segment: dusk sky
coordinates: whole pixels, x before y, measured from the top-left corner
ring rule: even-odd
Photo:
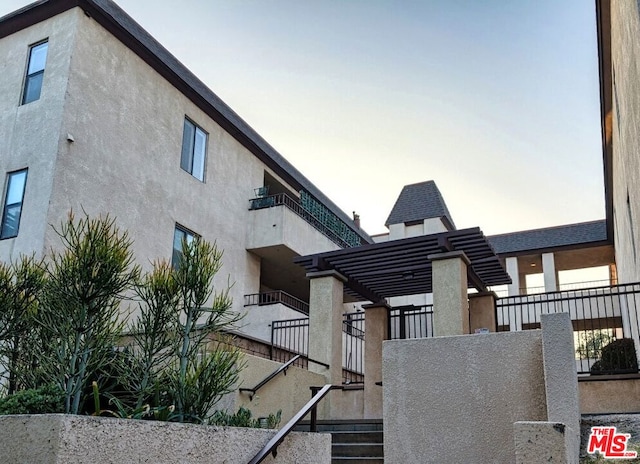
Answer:
[[[354,210],[361,215],[363,228],[371,234],[387,231],[383,224],[404,184],[435,180],[458,228],[480,226],[486,235],[604,218],[595,13],[594,0],[441,0],[437,1],[311,0],[117,0],[118,4],[192,71],[274,147],[349,215]],[[22,0],[1,0],[0,16],[30,3]],[[209,163],[215,163],[215,147],[209,147]]]

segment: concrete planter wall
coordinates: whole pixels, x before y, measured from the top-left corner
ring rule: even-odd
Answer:
[[[199,463],[216,464],[246,464],[276,432],[271,430],[205,426],[159,422],[51,414],[53,415],[30,415],[0,416],[0,461],[9,463],[40,464],[120,463],[189,464]],[[277,462],[270,455],[264,463],[329,464],[331,460],[331,437],[327,434],[294,433],[289,435],[278,449]]]

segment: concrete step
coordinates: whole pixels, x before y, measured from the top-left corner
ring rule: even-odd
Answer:
[[[383,464],[384,462],[382,457],[378,458],[370,457],[343,457],[339,458],[332,458],[332,464]]]
[[[332,443],[374,443],[383,444],[383,431],[332,431]]]
[[[332,455],[334,458],[351,457],[374,457],[379,458],[384,456],[382,443],[334,443],[332,446]]]

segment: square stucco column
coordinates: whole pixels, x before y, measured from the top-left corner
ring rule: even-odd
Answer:
[[[569,313],[541,314],[543,361],[548,421],[563,423],[568,427],[567,433],[568,439],[572,439],[576,458],[579,448],[580,418],[580,411],[578,385],[575,361],[575,350],[573,338],[573,328]]]
[[[325,375],[327,382],[338,385],[342,383],[342,342],[343,296],[345,277],[334,271],[320,271],[306,274],[310,281],[309,330],[309,358],[331,366],[328,368],[309,361],[309,370]]]
[[[365,329],[366,331],[364,359],[365,363],[364,392],[364,419],[381,419],[383,412],[383,388],[375,382],[382,382],[382,351],[383,341],[388,339],[389,315],[390,307],[384,302],[362,306],[365,310]]]
[[[448,336],[469,334],[469,304],[467,294],[467,268],[469,261],[466,255],[459,251],[429,255],[427,258],[432,261],[433,312],[433,330],[434,336]]]
[[[517,257],[507,257],[505,261],[506,267],[507,272],[511,278],[512,282],[511,284],[508,284],[508,296],[515,296],[520,294],[520,276]]]
[[[496,314],[495,301],[497,297],[494,292],[480,292],[475,294],[469,294],[470,332],[474,333],[476,329],[487,329],[491,332],[496,332],[497,330]]]
[[[543,269],[544,281],[545,292],[550,292],[558,290],[558,278],[556,269],[555,265],[554,254],[552,253],[542,253],[542,265]]]

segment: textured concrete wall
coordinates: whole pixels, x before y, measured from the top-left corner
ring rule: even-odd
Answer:
[[[20,254],[42,253],[44,248],[44,236],[49,227],[47,217],[57,156],[58,147],[66,137],[61,124],[71,57],[69,52],[74,46],[76,39],[76,24],[81,13],[77,11],[69,11],[48,21],[42,22],[0,40],[0,75],[0,186],[4,189],[6,184],[6,172],[29,168],[18,237],[0,241],[0,260],[5,261],[18,258]],[[25,105],[20,104],[30,45],[48,38],[49,44],[40,99]],[[0,198],[4,197],[3,189]]]
[[[457,462],[464,463],[495,462],[514,462],[513,423],[524,420],[533,421],[546,420],[546,407],[543,368],[541,331],[514,332],[383,342],[383,360],[385,461],[396,463],[412,462],[429,463]]]
[[[605,381],[599,380],[595,377],[588,380],[581,380],[578,384],[579,389],[580,409],[581,414],[600,414],[623,413],[637,413],[640,409],[640,379],[607,380]]]
[[[311,398],[311,386],[324,386],[324,376],[295,366],[290,366],[285,374],[280,374],[261,389],[251,401],[247,393],[236,392],[232,394],[234,400],[233,405],[226,406],[235,412],[241,405],[252,411],[254,417],[260,417],[282,410],[282,425],[297,413]],[[277,362],[249,355],[244,355],[248,366],[240,373],[240,381],[238,386],[244,388],[253,388],[264,379],[283,365]]]
[[[611,1],[611,36],[613,103],[612,115],[613,121],[612,139],[613,143],[613,186],[615,241],[615,249],[618,278],[620,282],[635,282],[640,280],[640,147],[640,71],[637,64],[640,60],[640,15],[637,1]]]
[[[245,429],[131,420],[58,415],[38,416],[0,416],[0,446],[3,462],[38,464],[78,464],[90,462],[95,464],[125,462],[169,464],[170,463],[245,464],[265,445],[275,432],[258,429]],[[331,460],[331,437],[327,434],[294,433],[287,438],[278,449],[277,461],[270,456],[264,462],[307,464],[329,464]]]
[[[572,450],[575,440],[568,436],[566,432],[567,428],[564,424],[555,422],[531,422],[523,421],[514,423],[514,432],[516,459],[516,464],[545,464],[550,463],[577,464],[578,453]]]

